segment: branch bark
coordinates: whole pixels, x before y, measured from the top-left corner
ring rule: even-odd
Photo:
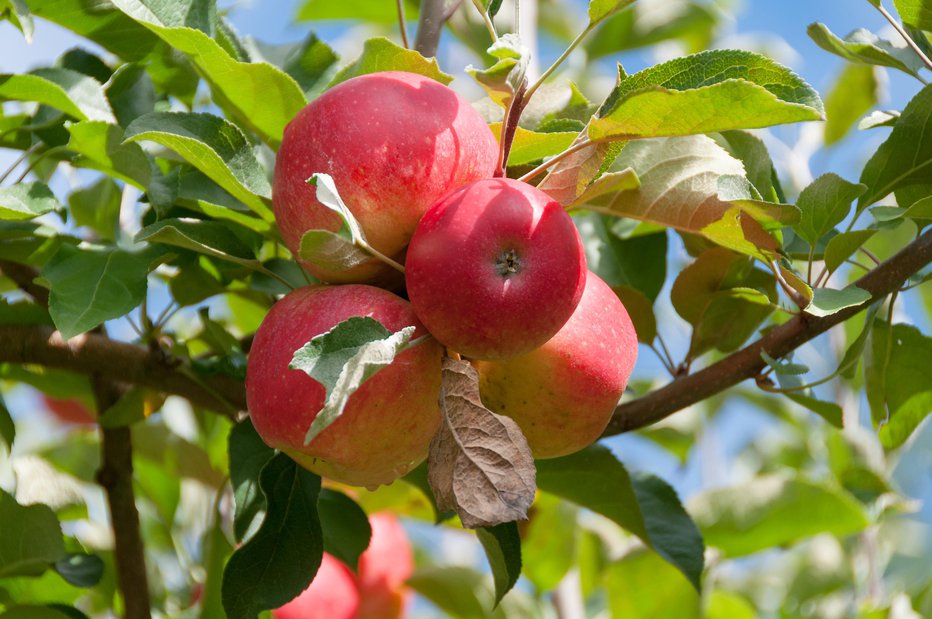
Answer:
[[[445,0],[421,0],[418,26],[414,44],[414,48],[422,55],[426,57],[432,57],[436,55],[442,30],[445,22],[449,17],[445,4]]]
[[[757,375],[766,366],[759,353],[765,351],[774,358],[782,357],[834,326],[855,315],[901,286],[909,277],[932,261],[932,229],[923,234],[892,257],[856,281],[854,285],[871,293],[871,298],[863,304],[847,308],[829,316],[820,318],[802,314],[771,330],[766,335],[740,350],[700,371],[675,380],[666,386],[637,399],[618,406],[603,436],[616,435],[652,424],[676,412]]]

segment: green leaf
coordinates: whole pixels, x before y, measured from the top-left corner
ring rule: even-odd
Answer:
[[[509,522],[490,527],[483,527],[476,529],[477,536],[484,549],[491,568],[495,585],[495,607],[499,604],[503,598],[515,585],[521,573],[522,566],[521,553],[521,540],[516,522]]]
[[[589,58],[593,59],[656,44],[665,41],[673,40],[690,53],[708,49],[716,38],[719,24],[722,20],[722,10],[702,2],[678,1],[665,3],[661,12],[656,6],[649,3],[638,4],[607,19],[585,42],[583,46]]]
[[[234,536],[237,541],[243,541],[253,522],[266,506],[265,498],[260,489],[259,483],[262,469],[275,453],[273,449],[267,446],[255,430],[248,417],[235,425],[230,432],[228,439],[229,469],[230,480],[234,493],[234,513],[233,524]]]
[[[880,90],[876,69],[869,65],[849,64],[842,70],[825,100],[826,120],[824,131],[825,146],[830,146],[841,140],[861,117],[877,104]]]
[[[822,119],[822,104],[816,92],[798,76],[770,59],[751,52],[732,50],[713,50],[663,63],[622,79],[599,109],[588,129],[588,135],[592,140],[625,139],[691,135],[732,129],[755,128],[801,121]]]
[[[806,365],[793,363],[788,360],[780,361],[770,356],[766,351],[762,350],[761,357],[769,367],[773,369],[776,374],[781,375],[788,375],[792,376],[805,374],[811,370]]]
[[[814,288],[812,302],[803,310],[812,316],[823,317],[831,315],[845,308],[863,304],[871,298],[870,293],[855,286],[849,286],[841,290],[826,288]]]
[[[524,558],[523,573],[534,586],[538,594],[554,590],[573,566],[575,560],[579,530],[577,523],[578,506],[546,493],[541,493],[536,499],[530,521],[524,530],[521,550]]]
[[[406,582],[418,593],[450,616],[459,619],[488,619],[493,615],[488,610],[495,601],[482,575],[470,568],[458,566],[452,567],[431,566],[417,569]]]
[[[640,182],[639,189],[616,193],[599,206],[619,215],[702,235],[719,244],[756,257],[769,256],[776,253],[779,245],[767,230],[797,221],[800,212],[792,205],[774,204],[760,201],[754,189],[744,177],[744,166],[706,135],[630,142],[625,147],[612,167],[635,169]]]
[[[593,445],[571,456],[537,461],[537,483],[541,490],[554,494],[604,516],[635,535],[683,573],[698,590],[703,564],[703,542],[696,527],[680,504],[674,491],[664,481],[652,476],[638,476],[632,481],[625,468],[608,449],[599,445]],[[609,493],[605,492],[606,486],[614,489]]]
[[[822,23],[813,23],[808,26],[807,33],[818,46],[851,62],[894,68],[916,77],[922,66],[921,60],[909,48],[900,48],[864,29],[857,29],[842,39],[837,36]]]
[[[637,189],[640,185],[640,179],[631,167],[620,171],[604,173],[592,182],[571,202],[564,207],[568,210],[572,210],[585,207],[590,202],[597,204],[607,196],[613,193]]]
[[[427,59],[416,51],[406,49],[397,45],[385,37],[376,37],[365,41],[362,53],[358,59],[338,72],[329,84],[328,88],[354,77],[366,74],[387,71],[401,71],[419,74],[428,77],[445,85],[449,84],[453,80],[453,76],[440,71],[436,58]]]
[[[652,344],[657,334],[656,320],[651,300],[639,290],[628,286],[621,285],[611,287],[622,302],[635,328],[639,342],[646,344]]]
[[[336,53],[313,33],[309,33],[303,42],[277,45],[269,45],[256,41],[250,41],[252,60],[269,62],[283,70],[295,80],[306,94],[323,86],[321,82],[322,78],[329,74],[329,70],[338,60]]]
[[[739,594],[716,589],[712,591],[708,598],[705,610],[704,619],[757,619],[758,615],[756,609],[746,598]]]
[[[666,231],[622,238],[611,224],[616,224],[621,220],[592,213],[579,213],[574,218],[584,243],[589,268],[611,286],[628,286],[638,290],[654,302],[663,287],[666,275],[666,260],[668,244]]]
[[[32,605],[19,605],[11,607],[0,616],[0,619],[87,619],[86,615],[75,608],[57,604],[44,606]]]
[[[60,211],[64,208],[45,183],[37,182],[17,183],[10,186],[0,187],[0,219],[11,221],[19,221],[31,219],[52,211]]]
[[[137,233],[135,241],[157,243],[185,248],[199,253],[255,268],[262,266],[256,258],[256,250],[261,243],[261,238],[251,232],[237,226],[224,222],[183,218],[161,220],[144,228]]]
[[[397,24],[398,20],[397,10],[394,3],[387,3],[382,0],[356,0],[349,2],[342,0],[304,0],[297,12],[295,19],[300,20],[345,20],[352,19],[381,24]],[[404,7],[406,18],[410,20],[416,18],[418,8],[417,3],[406,0]]]
[[[375,319],[368,317],[352,317],[340,323],[324,334],[316,336],[295,352],[289,367],[304,372],[324,386],[326,394],[324,407],[318,412],[307,432],[305,443],[309,443],[340,416],[353,393],[379,370],[391,364],[397,355],[409,346],[415,327],[408,326],[395,333],[391,333]]]
[[[878,231],[871,229],[866,229],[841,233],[830,239],[825,249],[824,258],[827,269],[831,273],[835,271],[849,258],[868,240]]]
[[[279,607],[296,597],[310,584],[320,565],[323,554],[323,536],[317,510],[317,502],[320,489],[320,478],[299,466],[284,454],[279,453],[266,463],[260,477],[260,485],[268,506],[265,518],[256,534],[233,553],[225,568],[222,586],[223,606],[230,619],[254,619],[260,611]]]
[[[341,227],[337,232],[321,229],[308,230],[302,237],[299,252],[300,257],[322,268],[337,271],[349,270],[374,258],[360,246],[366,246],[366,239],[363,229],[348,206],[343,202],[332,178],[328,174],[316,173],[307,180],[311,186],[316,188],[316,197],[318,202],[338,214],[341,219]]]
[[[855,499],[843,491],[832,486],[798,478],[788,478],[778,474],[758,477],[742,485],[707,491],[690,501],[689,510],[699,526],[707,544],[718,548],[728,557],[742,556],[777,546],[788,545],[820,533],[830,533],[841,537],[863,530],[869,523],[865,512]]]
[[[68,199],[71,214],[76,226],[86,226],[94,232],[103,240],[112,241],[116,239],[122,194],[120,187],[110,177],[101,177],[92,185],[73,191]]]
[[[0,19],[6,19],[21,31],[27,43],[31,43],[34,30],[33,20],[28,7],[23,0],[2,0],[0,3]]]
[[[592,183],[606,171],[621,150],[623,144],[618,142],[596,143],[575,152],[551,167],[537,187],[565,207],[576,202]],[[575,146],[587,139],[585,128],[576,138],[572,145]]]
[[[878,320],[871,331],[871,344],[865,366],[866,389],[873,419],[881,442],[886,448],[891,449],[902,445],[918,426],[932,411],[932,386],[928,378],[928,364],[932,354],[932,338],[925,335],[913,325],[895,323],[892,327],[887,323]]]
[[[843,428],[843,410],[838,404],[819,400],[806,393],[794,392],[785,394],[788,398],[811,411],[816,413],[832,425],[838,428]]]
[[[100,82],[79,72],[61,68],[46,68],[36,70],[28,74],[0,74],[0,100],[12,100],[36,102],[49,106],[80,120],[98,120],[108,122],[116,122]]]
[[[868,186],[868,191],[860,197],[858,211],[873,204],[895,190],[927,182],[932,168],[932,85],[928,85],[921,90],[907,105],[898,119],[890,135],[866,164],[861,175],[860,182]]]
[[[1,395],[0,398],[0,437],[6,445],[8,456],[11,452],[16,433],[15,425],[8,409]]]
[[[932,3],[927,0],[894,0],[894,4],[904,24],[923,30],[932,31]]]
[[[322,526],[324,550],[346,564],[355,571],[361,554],[366,550],[370,542],[372,531],[367,515],[355,501],[341,492],[330,489],[323,489],[320,493],[317,506]]]
[[[636,1],[634,0],[590,0],[588,10],[589,21],[590,25],[595,25]]]
[[[858,130],[865,130],[880,127],[894,127],[896,120],[900,117],[900,112],[895,110],[875,110],[861,120],[858,124]]]
[[[551,132],[545,133],[537,132],[518,127],[515,134],[508,160],[508,166],[525,165],[559,153],[568,148],[575,139],[578,133],[577,131],[567,132]],[[497,137],[501,132],[501,123],[492,123],[489,127]]]
[[[237,119],[259,134],[263,140],[274,146],[280,143],[286,124],[306,105],[307,101],[299,85],[287,74],[270,64],[241,62],[234,58],[205,32],[187,27],[181,22],[168,23],[154,13],[151,9],[158,8],[161,16],[186,15],[185,0],[115,0],[114,5],[160,38],[171,47],[186,54],[211,86],[216,103],[233,110]]]
[[[267,176],[244,134],[234,125],[220,117],[204,113],[180,113],[157,112],[140,117],[132,122],[126,131],[125,140],[132,142],[143,140],[155,142],[171,149],[264,219],[272,218],[268,203],[271,199],[271,188]]]
[[[51,508],[42,504],[24,506],[19,504],[12,495],[0,489],[0,520],[3,524],[3,534],[0,538],[0,579],[15,576],[39,576],[54,563],[65,557],[65,551],[60,524]]]
[[[867,190],[866,185],[850,183],[833,173],[827,173],[819,177],[802,190],[795,205],[800,209],[801,214],[799,222],[793,225],[793,230],[813,247],[819,239],[846,218],[853,201]]]
[[[736,130],[721,132],[717,141],[735,158],[741,161],[745,168],[746,177],[766,202],[784,202],[783,194],[770,155],[764,142],[758,136],[746,131]]]
[[[70,554],[56,562],[53,567],[58,574],[68,582],[76,587],[88,588],[96,586],[102,578],[105,566],[103,561],[100,557],[90,554]]]
[[[51,316],[63,338],[68,339],[91,329],[108,320],[122,316],[138,306],[145,296],[147,275],[152,257],[148,252],[132,253],[121,249],[92,247],[77,248],[70,245],[62,245],[40,273],[50,286],[49,308]]]
[[[608,605],[613,617],[623,617],[627,619],[676,619],[700,616],[700,600],[697,592],[683,576],[651,551],[635,550],[606,567],[605,589],[608,595]]]
[[[106,95],[112,107],[119,125],[125,127],[138,117],[155,111],[156,98],[154,85],[145,65],[134,63],[121,65],[113,74],[105,86]]]
[[[225,616],[222,604],[222,583],[224,566],[234,549],[225,535],[221,516],[215,512],[213,524],[204,536],[203,553],[201,561],[206,575],[206,580],[203,585],[203,594],[201,605],[200,619],[211,619]]]
[[[100,121],[83,121],[69,125],[67,129],[70,135],[67,149],[75,151],[79,156],[73,161],[74,165],[100,170],[108,175],[127,182],[141,189],[147,189],[153,176],[153,163],[138,143],[123,143],[124,133],[119,126]]]

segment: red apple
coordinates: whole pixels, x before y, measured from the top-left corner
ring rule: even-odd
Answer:
[[[443,345],[474,359],[501,359],[529,352],[549,340],[570,317],[580,298],[586,281],[586,261],[580,237],[570,217],[558,203],[537,188],[515,180],[502,178],[476,181],[439,200],[423,217],[409,245],[406,262],[406,285],[412,305],[424,325]]]
[[[326,332],[347,318],[354,316],[371,316],[392,332],[414,325],[414,339],[426,334],[408,302],[385,290],[363,285],[311,286],[292,291],[272,307],[257,332],[249,356],[246,380],[247,403],[255,429],[268,445],[281,450],[312,471],[340,482],[369,487],[390,483],[426,458],[429,443],[440,422],[438,402],[442,348],[432,339],[404,351],[367,381],[350,397],[344,413],[306,446],[304,440],[308,428],[324,404],[325,388],[301,370],[288,369],[294,352],[315,336]]]
[[[582,298],[572,316],[554,337],[538,348],[524,355],[502,361],[477,363],[482,401],[492,411],[512,417],[520,426],[536,458],[549,458],[573,453],[596,441],[609,421],[635,365],[638,344],[636,333],[626,310],[611,288],[590,271]]]
[[[357,619],[398,619],[404,616],[405,609],[412,595],[411,590],[404,585],[413,572],[414,562],[411,546],[405,531],[396,517],[389,512],[371,514],[369,521],[372,528],[372,535],[369,546],[359,559],[358,582],[360,594],[360,604]]]
[[[333,87],[303,109],[288,125],[277,157],[273,185],[273,204],[278,227],[287,246],[297,257],[303,233],[311,229],[339,230],[339,216],[316,201],[315,189],[305,183],[314,172],[331,175],[342,198],[361,224],[369,243],[382,254],[400,258],[421,216],[437,199],[465,183],[492,175],[497,162],[498,148],[496,139],[481,116],[453,90],[429,78],[405,72],[383,72],[358,76]],[[348,271],[332,272],[305,262],[304,267],[324,282],[368,282],[385,266],[373,261]]]
[[[81,425],[89,425],[96,423],[96,416],[90,411],[86,405],[76,398],[57,398],[43,393],[43,400],[46,407],[53,415],[61,421],[67,423]]]
[[[360,597],[353,574],[345,565],[328,553],[324,553],[321,565],[310,586],[291,602],[271,612],[273,619],[357,619],[357,612],[360,602]]]

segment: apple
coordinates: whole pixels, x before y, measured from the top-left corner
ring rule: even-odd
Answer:
[[[438,198],[473,180],[493,176],[499,148],[495,137],[479,113],[453,90],[425,76],[403,72],[382,72],[358,76],[333,87],[305,107],[287,126],[276,161],[273,184],[273,205],[277,224],[287,247],[298,257],[301,238],[309,229],[339,230],[340,218],[316,200],[315,189],[305,182],[314,173],[330,174],[342,198],[359,221],[370,245],[382,253],[400,260],[419,219]],[[367,283],[388,267],[372,260],[345,272],[329,271],[306,262],[301,264],[321,281],[340,283]]]
[[[521,428],[536,458],[552,458],[573,453],[596,441],[607,424],[623,392],[636,361],[638,345],[636,333],[626,310],[611,288],[591,271],[587,278],[585,290],[575,312],[555,336],[540,347],[524,355],[501,361],[475,363],[480,379],[480,392],[483,404],[492,411],[512,417]]]
[[[408,247],[405,279],[410,300],[421,322],[444,346],[473,359],[503,359],[528,352],[547,342],[571,316],[581,296],[586,280],[586,261],[580,237],[570,217],[556,201],[531,185],[508,178],[477,180],[440,199],[422,218]]]
[[[268,445],[282,451],[313,472],[347,484],[371,487],[390,483],[426,458],[429,443],[440,422],[439,405],[441,346],[431,338],[400,353],[390,365],[377,372],[350,397],[343,414],[308,444],[304,444],[306,432],[325,402],[325,388],[301,370],[288,369],[294,352],[314,337],[325,332],[351,316],[370,316],[394,333],[407,326],[415,326],[414,339],[427,335],[408,302],[386,290],[364,285],[337,286],[310,286],[292,291],[271,308],[256,333],[247,364],[246,387],[247,403],[255,429]]]
[[[81,425],[89,425],[96,423],[96,417],[83,402],[75,398],[59,398],[51,396],[47,394],[42,395],[45,406],[56,418],[65,423]]]
[[[414,559],[409,539],[397,518],[389,512],[371,514],[369,520],[372,530],[372,536],[368,548],[360,557],[357,581],[360,593],[360,603],[357,619],[398,619],[404,616],[405,609],[412,595],[412,591],[405,586],[405,581],[411,576],[414,566]]]
[[[309,587],[293,600],[272,612],[273,619],[357,619],[357,613],[360,603],[360,594],[357,588],[354,576],[349,568],[328,553],[324,553],[320,567]]]

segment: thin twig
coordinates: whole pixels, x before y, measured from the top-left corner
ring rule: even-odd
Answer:
[[[525,100],[530,100],[531,97],[544,82],[566,59],[571,53],[583,40],[592,30],[593,26],[591,24],[585,28],[569,45],[564,51],[541,75],[529,88],[525,96]]]
[[[922,50],[909,35],[899,22],[890,14],[880,2],[875,3],[871,2],[888,21],[905,41],[908,45],[918,56],[926,67],[932,71],[932,60]]]
[[[587,147],[600,143],[600,141],[586,139],[570,147],[546,161],[527,173],[521,176],[518,180],[526,183],[532,180],[555,165],[573,154],[582,150]]]
[[[24,161],[38,149],[40,148],[40,144],[35,144],[23,152],[0,176],[0,183],[4,182],[9,175]]]
[[[400,34],[405,50],[410,48],[406,30],[404,10],[403,4],[404,0],[396,0],[396,5],[399,23]]]

